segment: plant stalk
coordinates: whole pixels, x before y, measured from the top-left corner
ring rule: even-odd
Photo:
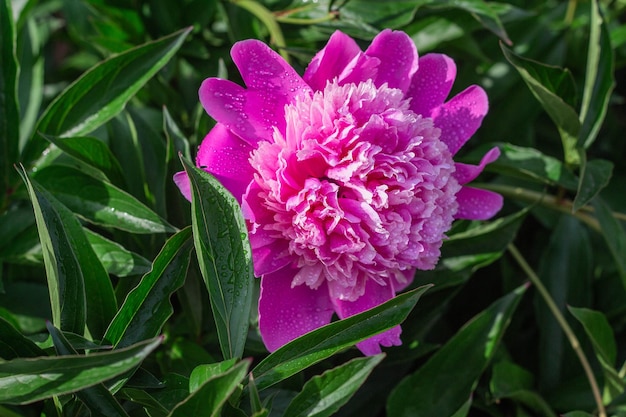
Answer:
[[[508,244],[508,250],[526,274],[536,288],[564,332],[572,347],[579,359],[591,387],[592,392],[598,411],[598,417],[607,417],[607,416],[598,384],[590,365],[583,351],[579,341],[563,315],[548,291],[541,281],[539,277],[526,261],[523,256],[513,244]]]

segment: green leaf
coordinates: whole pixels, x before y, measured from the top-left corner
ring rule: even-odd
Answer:
[[[247,373],[250,361],[245,359],[223,373],[213,377],[208,380],[188,397],[174,408],[168,417],[216,417],[220,415],[221,408],[235,390],[241,383]]]
[[[59,137],[82,136],[88,134],[109,120],[121,111],[127,103],[149,79],[153,77],[174,55],[192,29],[186,28],[155,41],[149,42],[114,56],[98,64],[86,72],[59,95],[44,112],[36,130],[45,134]],[[25,151],[24,160],[30,162],[37,158],[43,149],[42,142],[33,139]]]
[[[592,201],[596,217],[599,221],[603,236],[607,244],[621,278],[625,289],[626,287],[626,258],[623,253],[626,253],[626,233],[621,223],[615,217],[612,212],[610,207],[598,196]]]
[[[399,295],[381,305],[353,316],[334,322],[310,332],[288,343],[268,356],[252,370],[258,390],[262,390],[283,380],[359,342],[402,323],[414,307],[423,293],[432,286],[424,286]]]
[[[609,33],[601,14],[600,6],[597,0],[591,0],[590,5],[590,32],[582,103],[580,112],[581,128],[578,139],[578,146],[585,149],[589,148],[596,138],[607,112],[612,91],[615,85],[613,77],[614,71],[614,58]]]
[[[292,401],[285,412],[283,417],[327,417],[332,415],[340,409],[349,400],[365,381],[376,365],[380,363],[385,355],[381,354],[376,356],[354,359],[309,380],[298,395]]]
[[[96,338],[100,338],[117,309],[116,301],[108,274],[91,248],[79,222],[70,211],[45,189],[35,182],[30,180],[22,166],[18,171],[26,185],[32,202],[39,235],[42,247],[52,309],[53,323],[63,330],[83,335],[86,323],[91,335]]]
[[[119,244],[107,239],[100,235],[87,229],[83,229],[96,255],[109,274],[115,275],[119,277],[125,277],[131,275],[142,275],[148,272],[151,267],[151,263],[143,257],[133,252],[129,251]]]
[[[0,317],[0,358],[7,360],[18,358],[42,356],[45,355],[44,351],[39,348],[36,344],[22,334],[10,323],[2,317]]]
[[[356,22],[361,21],[373,26],[378,29],[389,28],[395,29],[405,25],[411,22],[419,5],[423,4],[424,0],[379,1],[376,0],[349,0],[338,10],[341,15],[341,20],[348,19]]]
[[[472,402],[472,397],[470,397],[451,417],[467,417],[468,414],[471,408]]]
[[[593,271],[592,249],[588,229],[579,221],[571,215],[562,215],[552,220],[554,224],[548,241],[543,246],[538,270],[538,274],[557,307],[564,313],[567,304],[587,305],[591,302]],[[576,357],[568,342],[567,338],[553,313],[537,292],[535,295],[535,321],[539,323],[537,349],[539,353],[537,376],[539,386],[555,389],[569,373],[572,361],[576,361]]]
[[[191,235],[191,228],[187,227],[170,238],[155,259],[150,272],[143,276],[140,282],[128,295],[110,325],[104,337],[106,341],[117,347],[127,346],[158,334],[167,320],[174,311],[169,299],[173,293],[183,285],[190,258],[192,246]]]
[[[565,162],[569,165],[579,165],[580,159],[577,148],[578,137],[580,130],[580,124],[578,116],[575,110],[549,87],[560,83],[546,81],[561,77],[558,69],[533,61],[523,58],[517,55],[503,45],[501,46],[504,56],[517,70],[532,93],[555,124],[560,134],[565,157]]]
[[[581,411],[573,411],[565,414],[564,413],[562,417],[594,417],[593,414]]]
[[[71,157],[92,167],[101,172],[114,184],[122,188],[125,183],[121,167],[119,163],[108,147],[103,141],[90,137],[74,137],[62,138],[45,135],[42,136]]]
[[[18,36],[19,41],[17,53],[20,66],[18,85],[18,99],[20,106],[20,132],[19,149],[23,149],[25,145],[30,138],[36,125],[44,95],[43,91],[44,83],[44,58],[41,49],[44,42],[42,32],[46,31],[39,23],[36,16],[29,16],[20,30]]]
[[[35,178],[60,201],[71,210],[85,219],[95,224],[114,228],[134,233],[159,233],[172,232],[176,229],[146,206],[129,194],[111,184],[96,179],[73,168],[59,165],[52,165],[36,171]]]
[[[0,123],[0,206],[2,208],[6,194],[10,189],[14,172],[12,166],[18,159],[19,135],[19,106],[17,96],[17,88],[18,64],[16,56],[16,34],[11,5],[11,0],[1,0],[0,5]]]
[[[490,4],[483,0],[436,0],[434,1],[427,2],[429,6],[434,6],[441,5],[445,7],[451,7],[463,10],[469,13],[486,28],[495,34],[506,43],[510,45],[512,44],[497,14]]]
[[[192,221],[195,247],[201,271],[208,290],[223,355],[225,359],[238,358],[242,356],[248,332],[254,280],[250,246],[246,226],[237,200],[211,175],[195,167],[186,160],[182,159],[186,172],[190,179],[192,191]]]
[[[467,401],[478,380],[493,356],[516,308],[527,287],[522,286],[498,300],[475,317],[462,328],[415,373],[403,379],[392,392],[387,403],[387,415],[398,416],[443,417],[452,416]]]
[[[91,387],[80,390],[76,394],[79,399],[89,408],[92,417],[128,417],[127,413],[107,388],[101,383]],[[59,356],[78,355],[74,348],[60,331],[49,323],[46,325],[53,341],[56,350]]]
[[[190,376],[189,387],[190,392],[193,393],[199,388],[208,380],[218,375],[226,372],[236,364],[238,359],[233,358],[225,361],[197,366],[192,372]]]
[[[612,328],[604,314],[600,312],[585,308],[579,308],[568,306],[569,311],[582,325],[592,343],[594,350],[603,370],[605,383],[603,400],[607,404],[611,402],[615,397],[623,393],[626,385],[614,367],[617,355],[617,350],[614,332]]]
[[[524,405],[533,411],[534,415],[546,417],[557,417],[557,414],[553,411],[548,403],[538,394],[532,390],[533,384],[533,375],[526,370],[511,362],[505,361],[496,363],[493,367],[490,383],[490,387],[493,397],[497,401],[504,399],[510,399]]]
[[[449,238],[445,240],[442,249],[442,256],[444,260],[449,258],[480,254],[499,253],[503,252],[514,238],[519,228],[527,215],[528,210],[520,210],[519,212],[485,223],[480,224],[465,231],[452,234]]]
[[[599,159],[587,161],[584,155],[582,159],[581,174],[577,193],[573,203],[573,212],[575,212],[584,206],[594,198],[602,189],[608,185],[613,172],[613,163],[606,160]]]
[[[539,150],[529,147],[523,147],[508,143],[499,143],[498,146],[501,151],[500,157],[495,161],[489,165],[489,169],[509,175],[526,179],[530,179],[536,182],[549,185],[558,185],[571,190],[575,190],[578,186],[578,180],[574,174],[559,160],[553,157],[546,155]]]
[[[88,356],[41,357],[33,359],[17,359],[0,364],[0,403],[17,404],[25,404],[60,395],[78,391],[97,384],[112,378],[136,367],[161,343],[163,338],[159,338],[142,342],[127,348],[104,353],[94,353]]]

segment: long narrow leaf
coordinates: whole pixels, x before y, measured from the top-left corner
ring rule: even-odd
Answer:
[[[84,229],[88,240],[99,259],[109,274],[115,275],[119,277],[123,277],[131,275],[142,275],[148,272],[151,267],[151,263],[143,257],[133,252],[129,251],[117,243],[107,239],[100,235],[87,229]]]
[[[208,290],[224,359],[241,358],[248,332],[250,311],[252,302],[253,276],[251,253],[246,226],[237,201],[218,181],[209,174],[196,168],[186,160],[182,159],[191,183],[192,193],[192,221],[196,251],[201,271]]]
[[[45,135],[44,137],[68,155],[77,160],[87,164],[103,173],[112,183],[120,187],[124,186],[124,178],[120,164],[104,142],[95,138],[89,137],[77,137],[59,138],[52,136]]]
[[[625,289],[626,287],[626,258],[624,255],[626,252],[626,232],[621,224],[615,217],[612,212],[610,207],[598,196],[592,201],[596,216],[599,222],[603,233],[602,234],[607,244],[621,278]]]
[[[160,332],[164,324],[174,311],[169,298],[175,291],[183,285],[189,263],[192,246],[191,233],[191,228],[187,227],[170,238],[155,259],[152,266],[152,270],[144,276],[140,282],[129,294],[107,330],[105,340],[117,347],[126,346],[156,335]]]
[[[415,306],[421,296],[431,286],[424,286],[402,294],[381,305],[361,313],[327,325],[306,334],[288,343],[268,356],[252,370],[257,388],[261,390],[281,381],[359,342],[402,323]]]
[[[610,97],[615,84],[613,77],[614,69],[614,58],[609,33],[601,14],[599,1],[593,0],[590,3],[590,36],[587,54],[587,60],[584,89],[580,113],[580,119],[582,127],[578,139],[579,147],[586,149],[594,142],[607,112]]]
[[[493,356],[515,310],[527,287],[522,286],[498,300],[470,321],[416,372],[402,380],[391,393],[387,403],[387,415],[401,417],[407,416],[434,417],[452,416],[468,399],[478,379]]]
[[[126,104],[148,80],[154,76],[173,56],[180,47],[192,28],[186,28],[155,41],[149,42],[110,58],[100,63],[89,70],[73,83],[56,98],[45,111],[38,124],[37,131],[58,137],[81,136],[88,134],[120,112]],[[30,162],[37,158],[45,147],[45,141],[35,136],[25,151],[23,161]]]
[[[100,338],[117,310],[117,305],[110,280],[106,271],[91,248],[79,222],[71,212],[44,188],[30,179],[23,167],[18,170],[27,187],[33,206],[42,248],[51,301],[54,325],[64,330],[84,335],[86,323],[93,338]]]
[[[11,0],[0,0],[0,7],[0,126],[0,208],[4,200],[6,191],[10,188],[11,182],[10,178],[15,174],[11,166],[17,162],[19,141],[19,106],[17,98],[17,85],[18,65],[16,55],[16,36],[11,5]]]
[[[41,357],[33,359],[16,359],[8,362],[0,363],[0,403],[17,404],[29,403],[59,395],[70,393],[95,385],[112,378],[136,367],[161,343],[163,338],[159,338],[145,341],[127,348],[104,353],[95,353],[88,356]]]
[[[537,62],[531,61],[523,58],[517,55],[503,45],[500,46],[505,57],[518,72],[532,93],[555,124],[560,134],[565,157],[565,162],[570,165],[578,165],[580,162],[577,146],[578,137],[580,130],[580,124],[577,112],[571,106],[548,87],[546,80],[535,76],[535,74],[542,73],[546,74],[546,66]]]
[[[242,381],[246,374],[250,363],[249,359],[240,362],[222,374],[212,377],[186,399],[174,408],[168,417],[216,417],[220,415],[221,408]]]
[[[55,165],[38,170],[34,178],[72,211],[94,224],[115,228],[133,233],[155,233],[174,232],[175,228],[134,197],[111,184],[94,178],[70,167]]]
[[[127,413],[107,388],[101,383],[79,391],[76,394],[81,401],[88,407],[91,413],[92,417],[128,417]],[[61,331],[48,323],[47,327],[53,341],[57,353],[61,356],[74,355],[78,354],[74,348],[65,337]]]
[[[327,417],[333,414],[346,403],[359,388],[378,364],[383,360],[384,354],[371,357],[357,358],[313,378],[306,383],[301,391],[292,401],[285,412],[283,417]]]
[[[35,343],[23,335],[10,323],[2,317],[0,317],[0,359],[9,360],[21,357],[31,357],[42,356],[44,355],[44,351],[38,347]]]
[[[604,373],[604,396],[603,400],[607,403],[611,402],[613,399],[624,392],[626,385],[615,368],[615,363],[617,355],[617,350],[614,332],[604,314],[600,312],[585,308],[577,308],[569,306],[568,308],[571,314],[582,324],[584,329],[592,343],[596,355]]]

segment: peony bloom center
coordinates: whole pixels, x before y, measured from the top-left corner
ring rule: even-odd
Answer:
[[[410,111],[410,102],[401,90],[383,85],[377,87],[369,80],[357,84],[329,82],[323,90],[299,96],[285,107],[286,133],[274,129],[272,141],[262,141],[251,154],[250,161],[255,176],[243,199],[244,213],[251,222],[253,231],[262,230],[266,238],[286,241],[288,253],[299,269],[292,281],[292,286],[303,285],[316,289],[326,282],[333,299],[354,301],[364,294],[367,280],[372,280],[383,286],[404,287],[415,269],[432,269],[439,258],[442,240],[459,208],[455,196],[461,187],[453,175],[455,166],[447,145],[440,140],[440,131],[430,119]]]

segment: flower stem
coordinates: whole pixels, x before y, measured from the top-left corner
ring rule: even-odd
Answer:
[[[563,199],[547,194],[529,190],[520,187],[516,187],[499,184],[481,184],[480,187],[497,192],[507,197],[534,204],[538,204],[573,216],[580,220],[591,228],[597,232],[601,233],[601,228],[598,221],[589,213],[593,213],[593,209],[589,207],[585,207],[575,212],[572,211],[573,203],[568,199]],[[616,217],[624,219],[624,216],[618,213],[614,213]]]
[[[592,392],[598,411],[598,417],[607,417],[602,398],[595,376],[578,340],[576,336],[558,307],[548,291],[541,281],[539,277],[526,261],[523,256],[513,244],[508,244],[508,250],[526,274],[538,291],[564,332],[572,347],[579,359],[591,387]]]

